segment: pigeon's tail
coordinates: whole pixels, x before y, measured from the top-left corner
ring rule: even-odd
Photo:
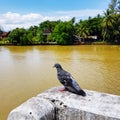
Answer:
[[[85,96],[86,96],[86,93],[82,90],[81,89],[78,93],[78,95]]]

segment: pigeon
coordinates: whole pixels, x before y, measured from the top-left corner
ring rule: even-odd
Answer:
[[[82,90],[76,81],[69,72],[65,71],[59,63],[57,63],[53,66],[57,69],[57,77],[61,84],[64,85],[65,89],[66,90],[75,94],[81,95],[82,96],[86,96],[86,95],[85,91]]]

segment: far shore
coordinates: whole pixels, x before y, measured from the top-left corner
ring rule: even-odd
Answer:
[[[0,46],[32,46],[37,45],[35,46],[42,45],[58,45],[60,44],[58,44],[54,42],[55,43],[52,42],[50,43],[36,43],[24,45],[17,44],[11,43],[0,43]],[[120,44],[115,44],[109,43],[102,41],[98,42],[93,42],[83,43],[75,44],[71,44],[72,46],[75,45],[118,45]],[[67,45],[60,45],[62,46],[69,46]]]

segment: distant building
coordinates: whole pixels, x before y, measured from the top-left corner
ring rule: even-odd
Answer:
[[[73,44],[82,44],[89,43],[97,41],[97,36],[90,36],[82,37],[75,35],[73,35]]]
[[[2,39],[8,36],[10,32],[4,32],[0,35],[0,39]]]
[[[76,45],[80,44],[84,44],[84,40],[83,37],[77,36],[78,35],[73,35],[73,44],[77,44]]]
[[[97,36],[87,36],[86,38],[90,39],[94,39],[97,40]]]
[[[46,28],[43,32],[43,35],[47,35],[46,36],[51,34],[51,31],[47,29]]]
[[[96,37],[98,36],[86,36],[84,39],[85,43],[87,43],[96,42],[98,38]]]

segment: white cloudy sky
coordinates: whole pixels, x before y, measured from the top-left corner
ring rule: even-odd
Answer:
[[[19,1],[19,0],[15,2],[9,0],[3,1],[0,0],[1,1],[0,12],[0,26],[2,26],[5,32],[13,29],[17,27],[20,27],[29,28],[30,26],[37,25],[42,22],[46,20],[69,20],[73,17],[76,17],[76,20],[89,18],[88,17],[90,16],[93,17],[97,15],[97,14],[101,14],[102,15],[104,10],[105,11],[108,7],[109,2],[110,4],[110,0],[99,0],[101,1],[95,0],[85,0],[87,1],[74,0],[74,3],[73,0],[43,0],[28,0],[24,1],[24,0]],[[7,6],[3,5],[7,2],[8,2],[8,4]]]

